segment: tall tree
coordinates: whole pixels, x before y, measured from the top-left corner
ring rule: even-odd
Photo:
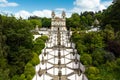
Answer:
[[[43,19],[42,17],[42,27],[50,28],[51,24],[51,19],[49,18],[44,17]]]
[[[108,9],[103,12],[102,26],[102,28],[105,28],[106,25],[109,24],[114,28],[115,32],[119,31],[120,29],[119,25],[120,27],[120,4],[118,3],[114,3],[114,4],[108,7]]]

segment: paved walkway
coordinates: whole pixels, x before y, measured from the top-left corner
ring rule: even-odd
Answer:
[[[68,31],[64,31],[64,32],[58,30],[58,31],[54,32],[56,31],[51,31],[49,36],[49,40],[47,41],[45,45],[47,46],[42,50],[42,54],[40,55],[39,56],[40,60],[40,64],[36,65],[35,67],[36,73],[33,79],[34,80],[87,80],[86,76],[83,73],[85,72],[85,68],[84,67],[80,62],[80,55],[77,54],[77,50],[75,48],[75,44],[74,44],[70,41],[70,37],[68,33]]]

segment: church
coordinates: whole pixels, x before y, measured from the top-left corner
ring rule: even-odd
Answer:
[[[66,15],[64,11],[62,13],[61,18],[56,16],[54,11],[52,11],[51,17],[52,15],[51,22],[51,30],[53,31],[57,31],[59,29],[61,31],[67,31],[66,26]]]
[[[65,11],[62,11],[61,17],[57,17],[54,11],[52,11],[51,16],[51,28],[50,29],[46,28],[40,28],[40,30],[36,24],[35,32],[39,33],[34,35],[34,40],[42,35],[46,35],[49,36],[50,32],[57,32],[59,30],[63,32],[66,32],[67,31],[66,24],[66,16]],[[71,34],[72,34],[72,33],[71,32]]]

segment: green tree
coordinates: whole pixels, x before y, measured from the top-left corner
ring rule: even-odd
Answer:
[[[24,73],[26,77],[27,80],[31,80],[35,73],[35,70],[32,64],[31,63],[27,63],[25,67]]]
[[[11,80],[19,80],[19,76],[18,75],[14,75]]]
[[[45,46],[45,44],[43,43],[45,43],[41,38],[40,36],[39,38],[37,38],[34,42],[33,51],[39,55],[41,52],[41,51]]]
[[[78,41],[76,46],[79,54],[84,54],[84,51],[85,53],[87,49],[85,45],[81,44],[80,41]]]
[[[96,67],[89,67],[86,71],[87,75],[89,80],[100,80],[99,76],[98,75],[100,72],[98,68]]]
[[[73,13],[71,17],[71,21],[72,23],[71,27],[75,28],[79,28],[80,26],[80,18],[79,14],[75,13]]]
[[[24,74],[21,74],[20,79],[21,80],[28,80],[26,79]]]
[[[0,69],[4,70],[5,71],[0,71],[1,74],[2,72],[2,77],[0,78],[5,77],[7,80],[12,79],[17,79],[19,76],[20,75],[24,72],[24,67],[26,63],[30,60],[31,60],[32,56],[31,51],[33,44],[32,37],[33,39],[32,33],[30,31],[32,28],[31,23],[29,21],[20,19],[16,19],[14,16],[8,17],[9,16],[0,15]],[[4,80],[4,79],[5,78],[1,79]],[[18,76],[15,76],[16,75]]]
[[[85,45],[86,45],[88,52],[91,53],[97,48],[104,48],[105,45],[104,44],[103,38],[100,33],[96,32],[89,32],[89,33],[85,35],[83,40]]]
[[[89,28],[88,25],[88,21],[86,17],[84,16],[79,17],[81,18],[81,30],[88,29]]]
[[[33,57],[31,61],[29,62],[34,66],[40,63],[39,56],[35,53],[33,53]]]
[[[111,24],[112,28],[114,28],[115,32],[119,31],[120,29],[119,25],[120,27],[120,13],[119,15],[120,10],[119,7],[120,9],[119,3],[115,3],[113,4],[107,8],[108,9],[103,12],[102,25],[103,30],[107,24]]]
[[[1,67],[0,72],[0,80],[10,80],[9,73],[10,73],[9,69],[2,69]]]
[[[100,21],[101,23],[102,17],[102,12],[101,11],[97,11],[99,12],[95,13],[94,17]]]
[[[119,75],[120,73],[119,74],[120,69],[120,59],[119,57],[116,61],[117,65],[117,69]]]
[[[43,19],[42,17],[42,27],[50,28],[51,26],[51,19],[49,18],[44,17]]]
[[[105,51],[102,49],[97,49],[92,53],[93,65],[98,66],[104,63],[105,63],[105,59],[104,58],[106,51]]]
[[[48,40],[48,36],[41,36],[40,39],[41,39],[45,42]],[[37,39],[36,38],[36,40],[37,40]]]
[[[40,19],[30,19],[30,21],[33,27],[35,28],[37,24],[40,29],[42,27],[42,23]]]
[[[120,41],[120,32],[119,30],[116,34],[115,40],[116,39],[118,41]]]
[[[103,34],[105,42],[108,42],[115,39],[115,35],[114,37],[115,33],[114,35],[114,29],[110,26],[112,25],[106,25],[106,28],[102,31],[104,31],[104,34]]]
[[[90,54],[89,54],[83,53],[85,54],[82,54],[80,58],[81,62],[85,65],[91,65],[92,63],[92,58]]]

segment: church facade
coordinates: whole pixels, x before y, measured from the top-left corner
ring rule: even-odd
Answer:
[[[61,31],[67,31],[66,26],[66,15],[64,11],[62,13],[61,18],[56,16],[54,11],[52,11],[51,17],[52,15],[51,22],[51,30],[53,31],[57,31],[59,29]]]

